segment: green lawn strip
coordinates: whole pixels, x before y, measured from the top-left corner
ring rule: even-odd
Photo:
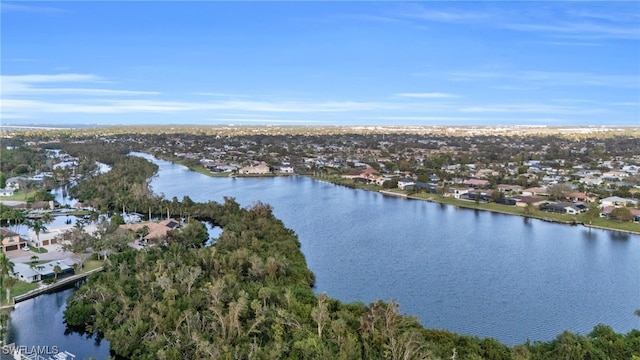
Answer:
[[[39,287],[39,283],[29,283],[21,281],[17,281],[11,288],[10,297],[12,298],[16,296],[24,294]],[[6,292],[4,289],[0,295],[0,305],[7,305],[6,296]],[[8,304],[13,304],[12,299]]]
[[[28,245],[31,251],[35,253],[48,253],[48,250],[46,248],[42,247],[38,248],[32,245]]]
[[[602,228],[616,230],[627,231],[635,233],[640,234],[640,224],[631,222],[622,222],[622,223],[607,219],[602,218],[598,218],[593,220],[591,224],[593,226]],[[585,225],[588,222],[584,221]]]
[[[469,201],[456,199],[433,194],[417,193],[408,196],[411,198],[431,201],[440,203],[449,204],[472,209],[479,209],[502,213],[529,217],[549,221],[572,224],[573,223],[585,223],[584,214],[574,215],[553,213],[537,210],[535,210],[530,214],[526,216],[524,207],[511,206],[493,203],[477,203],[473,201]],[[640,224],[631,222],[624,222],[622,223],[603,218],[598,218],[593,220],[592,225],[608,230],[617,230],[633,232],[640,234]]]

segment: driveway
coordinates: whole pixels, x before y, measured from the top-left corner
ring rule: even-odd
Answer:
[[[38,253],[33,251],[15,250],[7,252],[7,257],[13,262],[27,263],[31,262],[31,257],[35,255],[39,258],[40,261],[45,260],[49,261],[70,258],[73,254],[72,252],[62,251],[58,245],[44,246],[49,251],[46,253]]]

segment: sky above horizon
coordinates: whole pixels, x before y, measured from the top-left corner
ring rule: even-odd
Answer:
[[[178,2],[162,1],[62,2],[4,1],[0,2],[0,121],[2,125],[118,125],[122,124],[351,125],[640,125],[640,1],[580,1],[562,2],[498,1],[451,2],[357,1],[229,2],[209,1]]]

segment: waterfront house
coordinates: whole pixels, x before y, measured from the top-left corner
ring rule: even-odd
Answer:
[[[573,203],[561,202],[556,202],[554,203],[547,203],[541,206],[539,210],[550,212],[575,215],[581,212],[581,209],[577,205]]]
[[[412,189],[415,184],[415,182],[413,179],[405,177],[399,179],[397,185],[399,189],[403,190],[407,189],[406,190]]]
[[[3,251],[8,252],[6,251],[11,251],[16,250],[23,247],[27,245],[27,240],[20,237],[20,235],[8,229],[4,228],[0,228],[1,243]]]
[[[244,167],[238,170],[238,173],[242,175],[246,175],[255,174],[261,175],[270,173],[270,169],[268,165],[264,162],[261,162],[260,164],[253,166]]]
[[[143,231],[146,226],[146,234],[141,238],[144,240],[149,241],[147,240],[160,239],[166,237],[168,232],[178,228],[181,226],[179,222],[172,218],[170,218],[160,222],[151,222],[151,221],[132,224],[119,225],[119,230],[129,230],[134,232]]]
[[[516,202],[515,205],[521,207],[525,207],[530,204],[533,206],[539,206],[544,204],[547,200],[543,198],[534,197],[530,196],[518,196],[513,198]]]
[[[637,200],[619,197],[617,196],[613,196],[611,197],[603,198],[600,202],[601,207],[614,206],[625,206],[628,204],[636,205],[637,204]]]
[[[444,196],[446,197],[450,197],[452,196],[456,199],[460,199],[462,195],[466,194],[473,189],[465,188],[448,188],[447,191]]]
[[[74,264],[77,264],[73,259],[67,258],[68,259],[56,260],[41,264],[33,265],[26,263],[22,263],[16,262],[14,265],[14,271],[12,276],[20,280],[28,282],[34,282],[48,279],[59,278],[69,276],[74,274]],[[56,265],[59,269],[58,275],[56,273]]]

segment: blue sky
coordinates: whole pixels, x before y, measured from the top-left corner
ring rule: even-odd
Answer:
[[[1,1],[1,120],[3,125],[124,124],[437,125],[640,125],[640,1],[506,2],[434,2],[368,1],[284,2],[173,2],[165,1],[63,2]]]

